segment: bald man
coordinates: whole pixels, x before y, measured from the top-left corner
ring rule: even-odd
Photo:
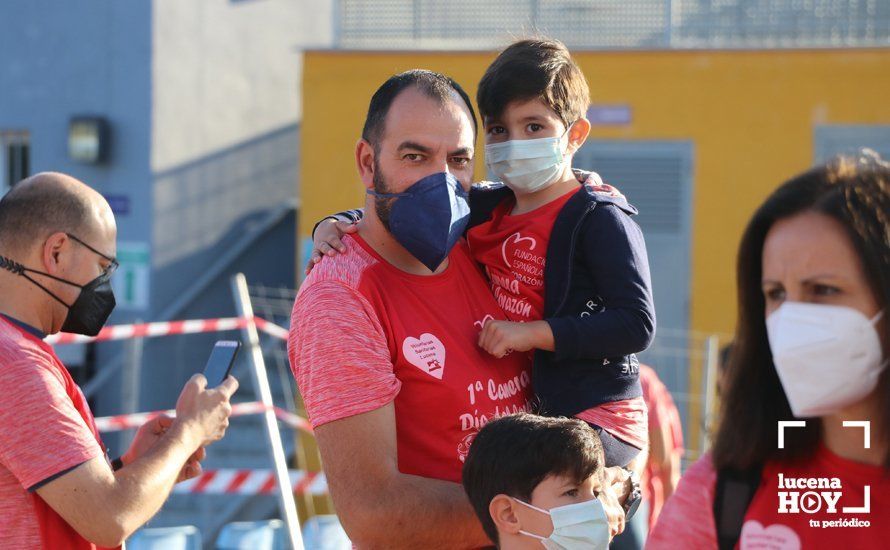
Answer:
[[[231,410],[229,401],[238,384],[231,376],[219,388],[207,390],[204,376],[198,374],[187,383],[176,404],[176,418],[158,417],[139,429],[129,450],[119,459],[109,462],[84,396],[43,337],[61,330],[94,336],[101,329],[115,305],[109,278],[116,267],[116,226],[110,207],[101,195],[76,179],[57,173],[41,173],[19,183],[0,201],[0,548],[75,548],[120,547],[123,541],[158,511],[176,482],[198,475],[205,446],[223,437]]]

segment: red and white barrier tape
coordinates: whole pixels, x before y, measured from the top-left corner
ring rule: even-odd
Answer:
[[[234,494],[249,495],[278,493],[278,486],[274,472],[270,470],[231,469],[205,470],[200,476],[175,485],[173,492],[180,494]],[[327,495],[328,490],[326,480],[323,472],[307,472],[299,470],[289,470],[291,485],[295,494]]]
[[[110,432],[140,427],[146,422],[161,414],[166,414],[170,416],[175,416],[175,410],[168,410],[94,418],[99,432]],[[309,433],[313,432],[308,420],[278,407],[271,407],[278,419],[285,424],[295,429],[299,429]],[[258,414],[270,409],[259,402],[235,403],[232,407],[231,417]]]
[[[301,430],[310,434],[314,431],[308,420],[284,409],[276,407],[274,409],[277,419],[292,428]]]
[[[93,337],[67,333],[61,333],[48,336],[45,340],[48,344],[57,345],[130,339],[135,338],[147,338],[180,334],[191,334],[235,330],[245,328],[251,319],[243,317],[233,317],[202,320],[186,320],[123,325],[116,325],[104,327],[97,336]],[[252,317],[258,329],[270,335],[286,341],[288,337],[287,329],[259,317]]]

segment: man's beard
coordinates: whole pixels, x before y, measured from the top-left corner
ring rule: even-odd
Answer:
[[[390,216],[392,205],[395,199],[387,197],[374,196],[374,205],[376,214],[386,231],[391,233],[390,220]],[[385,179],[376,158],[375,157],[374,162],[373,187],[376,193],[387,194],[391,192],[386,184]]]

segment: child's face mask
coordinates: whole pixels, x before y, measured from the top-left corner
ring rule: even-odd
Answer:
[[[547,537],[540,536],[523,530],[518,531],[523,535],[538,539],[547,550],[571,550],[575,549],[596,550],[607,550],[609,545],[609,537],[610,531],[607,517],[601,501],[596,499],[574,504],[555,507],[548,511],[514,498],[513,500],[539,512],[550,515],[553,526],[553,532]]]
[[[513,140],[485,145],[485,155],[486,163],[490,170],[512,190],[517,194],[534,193],[556,182],[565,169],[565,153],[568,145],[563,143],[572,125],[560,136],[526,140]]]

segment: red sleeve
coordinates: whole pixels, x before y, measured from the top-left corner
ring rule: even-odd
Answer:
[[[693,548],[700,549],[717,548],[716,530],[713,515],[713,505],[716,475],[710,455],[705,454],[687,470],[681,479],[676,491],[668,500],[661,511],[655,526],[650,533],[645,546],[646,550],[664,550]]]
[[[674,442],[674,450],[682,453],[684,449],[684,442],[682,428],[682,422],[679,413],[671,399],[670,406],[670,413],[669,418],[673,442]]]
[[[658,426],[668,425],[672,438],[672,450],[677,451],[683,451],[683,441],[682,426],[680,416],[672,397],[668,389],[661,381],[656,379],[651,386],[651,403],[649,409],[649,418],[650,424]]]
[[[50,477],[101,455],[102,451],[94,436],[67,394],[63,380],[51,360],[31,353],[26,360],[20,359],[0,365],[0,461],[17,479],[24,489],[28,489]]]
[[[659,423],[665,423],[669,426],[673,442],[673,450],[682,453],[684,440],[683,441],[682,424],[679,412],[675,404],[670,392],[664,384],[659,381],[658,395],[656,399],[659,404],[657,413],[659,414]]]
[[[358,292],[340,282],[321,281],[301,290],[294,305],[288,347],[290,363],[312,425],[316,427],[329,422],[375,410],[393,401],[400,390],[400,382],[395,376],[386,338],[375,312],[369,302]]]
[[[648,422],[650,429],[660,427],[664,419],[664,413],[661,402],[658,387],[661,383],[654,371],[641,365],[639,373],[639,380],[642,388],[643,398],[646,403],[648,412]]]

